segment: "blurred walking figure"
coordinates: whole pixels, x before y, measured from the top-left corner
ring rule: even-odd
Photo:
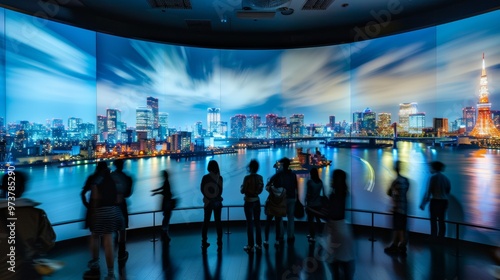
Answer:
[[[128,258],[129,254],[126,250],[126,228],[128,228],[129,219],[128,214],[127,198],[131,197],[132,191],[132,187],[133,181],[130,176],[123,172],[124,164],[124,159],[116,159],[113,163],[116,169],[111,173],[111,177],[112,177],[116,187],[117,195],[117,204],[121,210],[124,218],[125,229],[119,231],[118,242],[118,261],[122,262],[126,262]]]
[[[446,226],[445,221],[446,211],[448,207],[448,199],[451,189],[451,185],[449,180],[443,173],[445,166],[442,162],[436,161],[430,162],[430,170],[433,175],[431,177],[429,181],[427,190],[420,206],[421,211],[425,209],[426,204],[430,201],[430,209],[431,231],[431,238],[445,238]],[[439,221],[439,232],[438,229],[438,219]]]
[[[203,196],[204,208],[204,219],[202,229],[202,250],[204,251],[211,245],[207,241],[208,226],[213,212],[217,233],[217,238],[218,252],[222,252],[222,230],[221,215],[223,204],[222,206],[223,178],[220,174],[219,164],[214,160],[210,160],[207,167],[208,174],[204,175],[201,182],[201,192]]]
[[[56,236],[46,213],[41,209],[35,207],[41,204],[31,200],[22,196],[26,188],[25,183],[27,178],[22,172],[9,170],[2,178],[2,196],[0,200],[0,279],[5,280],[38,280],[43,278],[35,270],[33,266],[33,259],[40,255],[48,252],[55,244]],[[15,261],[8,255],[13,253],[11,248],[15,245]],[[13,217],[13,213],[17,221],[8,221],[8,217]],[[15,204],[15,213],[8,209]],[[15,232],[14,239],[11,239],[13,229]],[[14,224],[14,229],[10,225]],[[11,242],[15,239],[15,244]]]
[[[170,242],[171,238],[169,234],[169,225],[171,217],[172,211],[176,206],[176,201],[173,197],[171,190],[171,186],[169,182],[169,175],[166,169],[162,171],[164,180],[162,186],[159,188],[152,190],[152,197],[159,194],[163,196],[162,203],[163,218],[162,223],[162,240],[168,244]]]
[[[348,192],[348,187],[346,182],[347,178],[347,175],[343,170],[337,169],[333,171],[331,185],[332,190],[329,199],[326,229],[327,235],[327,252],[333,252],[333,269],[334,279],[344,279],[349,280],[353,279],[355,268],[355,255],[353,235],[352,230],[350,225],[346,223],[345,218],[346,201]]]
[[[116,187],[106,162],[102,161],[98,163],[94,174],[88,177],[81,193],[81,198],[84,205],[87,209],[86,222],[86,227],[89,227],[91,234],[90,243],[92,259],[88,263],[89,270],[85,272],[84,279],[100,279],[99,250],[100,239],[102,236],[108,273],[105,279],[115,279],[114,272],[114,257],[113,234],[118,231],[124,230],[125,227],[123,214],[117,203],[118,195]],[[90,198],[87,200],[86,192],[90,192]]]
[[[386,193],[392,198],[393,204],[393,235],[394,233],[392,244],[384,250],[387,253],[399,253],[406,254],[407,246],[407,198],[407,194],[409,187],[409,180],[401,175],[400,172],[401,162],[397,161],[394,165],[394,171],[396,172],[397,176]]]
[[[306,199],[306,207],[307,217],[309,229],[308,241],[312,243],[315,242],[316,228],[320,229],[321,223],[320,216],[315,213],[321,211],[322,206],[321,201],[321,193],[323,190],[323,183],[319,176],[318,169],[314,167],[310,171],[310,178],[307,182]]]
[[[263,179],[261,175],[257,174],[259,167],[258,160],[252,159],[247,168],[250,174],[244,177],[243,183],[240,190],[243,195],[244,193],[244,210],[247,226],[247,232],[248,242],[244,249],[247,253],[252,253],[254,249],[259,252],[262,248],[262,238],[260,217],[261,213],[261,205],[259,197],[263,190]],[[255,226],[255,241],[253,230]]]

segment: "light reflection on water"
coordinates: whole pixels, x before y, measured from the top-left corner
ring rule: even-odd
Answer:
[[[452,184],[452,197],[448,214],[450,220],[459,221],[499,228],[500,180],[497,175],[500,171],[500,154],[494,150],[454,150],[450,148],[434,149],[416,143],[402,142],[398,143],[398,149],[343,149],[322,147],[316,142],[300,143],[295,146],[258,150],[241,150],[236,154],[217,155],[213,157],[219,163],[224,182],[224,205],[243,205],[243,197],[240,192],[240,186],[244,177],[247,173],[246,166],[253,157],[261,163],[259,172],[265,180],[274,174],[273,163],[284,156],[295,157],[295,147],[311,148],[320,147],[321,152],[332,161],[332,166],[319,170],[325,185],[329,185],[331,172],[337,168],[343,169],[349,174],[350,196],[349,208],[387,212],[390,208],[390,198],[386,195],[386,191],[395,175],[393,171],[393,162],[397,159],[403,162],[402,173],[410,179],[410,189],[408,194],[410,215],[428,217],[428,208],[424,211],[418,209],[430,175],[427,163],[433,160],[440,160],[446,164],[445,174],[449,177]],[[126,160],[125,171],[134,177],[134,192],[130,200],[130,212],[157,210],[160,204],[160,196],[151,197],[150,190],[161,186],[162,182],[161,170],[168,169],[170,176],[170,181],[175,195],[181,198],[179,207],[198,206],[202,204],[200,189],[201,178],[206,172],[206,167],[211,157],[192,160],[173,161],[168,157]],[[83,165],[74,167],[58,168],[54,166],[26,168],[30,178],[27,196],[41,202],[52,222],[68,221],[82,218],[83,209],[79,195],[86,178],[94,171],[95,165]],[[299,175],[300,199],[304,199],[304,187],[307,180],[307,175]],[[262,194],[262,203],[268,194]]]

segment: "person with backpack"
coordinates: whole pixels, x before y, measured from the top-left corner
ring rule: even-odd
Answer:
[[[240,190],[243,195],[244,193],[244,211],[246,219],[247,227],[248,244],[243,249],[248,253],[252,253],[254,249],[258,252],[262,250],[262,238],[260,221],[261,207],[259,196],[263,190],[263,177],[257,173],[259,166],[258,160],[252,159],[247,168],[250,174],[245,177]],[[253,230],[254,225],[255,227],[255,241]]]

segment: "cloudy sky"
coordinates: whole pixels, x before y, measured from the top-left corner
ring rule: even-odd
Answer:
[[[268,112],[288,117],[296,113],[304,114],[306,123],[327,124],[329,115],[335,115],[337,120],[351,120],[353,112],[369,108],[373,111],[391,113],[396,122],[399,103],[418,102],[420,111],[427,114],[427,125],[431,126],[433,117],[445,117],[452,121],[460,117],[464,106],[475,106],[478,98],[482,53],[485,53],[492,109],[500,110],[500,33],[495,28],[500,22],[500,11],[436,27],[358,43],[316,48],[284,50],[224,50],[184,47],[140,41],[92,32],[51,22],[35,20],[28,16],[5,10],[5,26],[0,26],[5,37],[5,105],[0,112],[6,115],[8,123],[23,120],[39,122],[54,118],[81,117],[84,121],[95,123],[96,114],[104,114],[107,108],[121,109],[123,122],[135,127],[135,108],[146,105],[146,97],[151,96],[158,98],[160,111],[169,113],[170,126],[183,129],[188,128],[196,121],[206,122],[206,108],[219,107],[224,122],[236,114],[259,114],[263,119]]]

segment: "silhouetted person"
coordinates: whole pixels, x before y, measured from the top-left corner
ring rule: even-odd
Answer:
[[[46,214],[42,209],[36,208],[40,203],[22,197],[26,187],[25,184],[27,178],[22,172],[10,170],[5,173],[2,179],[2,197],[0,200],[0,279],[5,280],[34,280],[43,278],[35,271],[33,265],[33,259],[40,255],[49,251],[55,244],[56,236]]]
[[[84,279],[100,279],[99,253],[99,248],[100,238],[102,236],[108,273],[105,279],[115,279],[114,274],[114,258],[113,233],[124,229],[124,220],[122,212],[117,203],[118,197],[116,186],[111,176],[110,171],[106,163],[101,161],[97,165],[95,172],[88,177],[81,193],[81,198],[84,205],[87,208],[86,225],[91,231],[90,245],[92,258],[88,263],[89,270],[85,272]],[[86,193],[90,191],[90,199],[87,201]]]
[[[406,254],[407,234],[407,210],[408,206],[407,198],[407,194],[409,187],[409,180],[401,175],[400,172],[401,162],[397,161],[394,166],[394,171],[396,172],[397,176],[386,193],[392,198],[393,204],[393,240],[390,246],[383,250],[387,253],[397,253]]]
[[[208,227],[213,211],[217,234],[218,253],[222,251],[222,227],[221,218],[222,206],[223,179],[220,175],[220,171],[218,163],[214,160],[210,160],[207,167],[208,174],[204,175],[202,179],[200,188],[203,196],[204,208],[204,219],[202,229],[202,249],[205,250],[211,245],[207,242],[208,236],[207,238]]]
[[[315,242],[316,231],[315,227],[319,228],[321,224],[320,216],[315,213],[321,211],[322,206],[321,201],[321,193],[323,190],[323,183],[319,176],[318,169],[314,167],[310,169],[310,178],[306,184],[307,188],[306,193],[306,207],[307,217],[309,229],[308,242]]]
[[[127,198],[131,197],[132,191],[132,187],[133,181],[130,176],[123,172],[124,163],[124,159],[116,159],[113,163],[116,169],[111,174],[116,187],[117,193],[117,203],[121,210],[124,218],[125,228],[119,231],[118,244],[118,260],[121,262],[126,262],[129,254],[126,250],[126,228],[128,228],[129,219],[128,214]]]
[[[346,202],[348,191],[347,181],[347,175],[343,170],[337,169],[333,171],[331,185],[332,190],[329,197],[328,212],[328,218],[326,226],[327,238],[327,252],[333,251],[333,263],[332,263],[335,279],[353,279],[355,266],[355,257],[353,235],[351,228],[345,221],[345,214]]]
[[[430,201],[431,238],[441,238],[445,238],[446,229],[445,218],[448,205],[448,199],[451,189],[451,185],[449,180],[443,173],[445,166],[442,162],[436,161],[430,162],[430,169],[433,174],[430,179],[428,184],[428,188],[425,194],[422,202],[420,206],[421,211],[425,209],[426,204]],[[438,229],[437,220],[439,220],[439,232]]]
[[[247,253],[252,253],[255,245],[255,251],[260,251],[262,248],[262,238],[260,217],[261,211],[261,205],[259,197],[263,190],[263,179],[261,175],[257,174],[259,167],[258,160],[252,159],[247,168],[250,174],[244,177],[243,183],[240,190],[243,195],[244,193],[244,210],[247,226],[247,232],[248,242],[244,249]],[[255,226],[255,241],[254,238],[254,234],[253,229]]]
[[[169,175],[167,171],[163,170],[162,172],[164,180],[162,186],[159,188],[152,190],[152,196],[159,194],[163,196],[162,203],[161,207],[163,212],[162,229],[162,240],[168,244],[170,242],[171,238],[169,234],[169,225],[172,213],[172,210],[176,207],[176,202],[173,197],[171,190],[171,186],[169,182]]]
[[[266,221],[265,230],[265,240],[263,244],[266,249],[270,248],[269,247],[269,242],[268,244],[270,227],[273,219],[275,220],[275,229],[276,233],[275,238],[276,241],[275,246],[277,249],[281,245],[283,241],[282,226],[282,219],[286,214],[286,190],[282,186],[274,184],[274,176],[270,178],[270,179],[266,185],[266,189],[269,193],[265,206]]]
[[[280,165],[281,169],[275,174],[271,180],[273,181],[275,186],[284,188],[286,191],[287,203],[287,240],[288,244],[293,244],[295,240],[294,233],[294,220],[295,204],[297,199],[298,193],[298,185],[297,178],[296,174],[292,172],[289,168],[290,164],[290,159],[285,157],[280,160]]]

